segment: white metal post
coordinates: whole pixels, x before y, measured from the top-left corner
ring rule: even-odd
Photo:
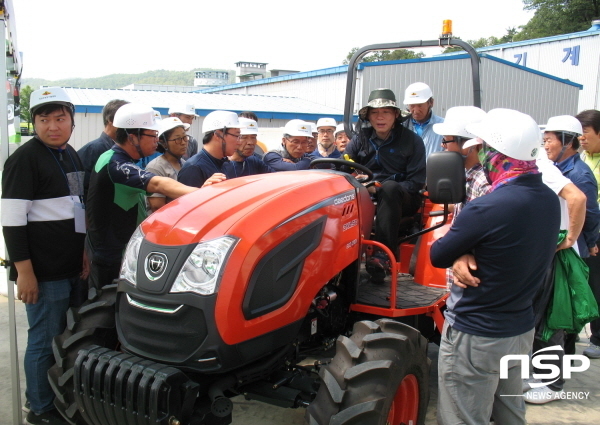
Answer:
[[[12,391],[13,424],[22,424],[21,399],[19,365],[16,326],[14,286],[14,282],[10,281],[7,273],[8,304],[9,308],[9,335]],[[9,139],[7,110],[8,100],[7,93],[5,86],[7,77],[6,56],[6,45],[7,23],[5,14],[5,10],[0,11],[1,29],[1,43],[4,53],[0,62],[0,75],[4,80],[0,89],[0,105],[2,105],[0,116],[0,167],[3,169],[4,164],[9,155]]]

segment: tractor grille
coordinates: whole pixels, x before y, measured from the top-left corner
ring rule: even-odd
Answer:
[[[182,407],[187,399],[197,397],[198,386],[188,380],[187,376],[177,369],[153,362],[128,354],[117,352],[97,346],[80,350],[74,368],[74,395],[81,414],[89,425],[128,425],[132,424],[145,425],[165,423],[171,416],[181,418]]]
[[[208,332],[204,315],[202,310],[186,305],[174,313],[169,314],[132,306],[127,300],[126,294],[120,292],[118,304],[117,320],[120,340],[126,348],[139,354],[170,363],[182,363],[189,359],[198,349],[206,338]]]

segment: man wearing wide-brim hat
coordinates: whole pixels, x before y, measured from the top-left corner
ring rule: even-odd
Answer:
[[[381,187],[370,186],[369,190],[373,193],[377,201],[377,217],[375,229],[375,240],[384,244],[398,257],[398,235],[400,218],[414,215],[419,207],[420,199],[419,191],[425,186],[425,148],[422,139],[413,132],[402,125],[403,118],[394,93],[389,89],[376,89],[370,93],[367,105],[359,111],[359,131],[348,145],[345,152],[354,161],[369,168],[374,172],[374,180],[381,182]],[[371,275],[372,282],[381,281],[389,271],[389,262],[386,255],[376,251],[367,262],[367,270]]]

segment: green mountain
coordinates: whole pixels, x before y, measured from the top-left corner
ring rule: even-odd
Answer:
[[[187,71],[154,70],[138,74],[113,74],[105,76],[93,78],[74,78],[58,80],[53,81],[40,78],[24,78],[21,82],[21,87],[30,86],[35,89],[41,86],[54,86],[69,87],[90,88],[113,89],[122,88],[131,84],[183,85],[192,86],[194,81],[195,71],[211,71],[216,69],[208,68],[198,68],[193,70]],[[235,83],[235,70],[229,70],[230,79],[230,83]]]

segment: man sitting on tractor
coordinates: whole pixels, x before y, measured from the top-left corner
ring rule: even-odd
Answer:
[[[402,117],[393,91],[389,89],[378,89],[371,92],[367,105],[359,111],[359,131],[347,146],[345,152],[352,160],[369,168],[374,173],[374,179],[379,184],[370,186],[369,190],[377,201],[375,233],[375,240],[387,246],[397,258],[398,254],[398,236],[401,218],[415,215],[421,200],[419,192],[425,185],[425,147],[422,139],[413,132],[402,125]],[[366,268],[373,282],[382,282],[390,268],[389,258],[383,252],[377,251],[367,261]]]

